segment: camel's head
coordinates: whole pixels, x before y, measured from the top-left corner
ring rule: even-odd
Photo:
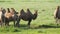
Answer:
[[[57,6],[54,12],[54,18],[56,19],[57,16],[55,16],[59,13],[60,9],[60,6]]]
[[[57,6],[58,11],[60,8],[60,6]]]
[[[6,13],[6,9],[2,8],[2,13],[5,14]]]
[[[36,19],[38,14],[38,10],[35,10],[35,13],[33,15],[33,20],[35,20]]]

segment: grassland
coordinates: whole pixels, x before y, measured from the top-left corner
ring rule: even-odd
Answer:
[[[56,7],[56,6],[60,5],[60,0],[0,0],[0,7],[7,8],[7,7],[11,8],[11,7],[15,8],[15,10],[19,12],[22,8],[23,9],[26,11],[27,8],[30,8],[31,12],[34,13],[34,10],[37,9],[38,11],[38,15],[37,19],[32,21],[31,24],[31,28],[28,28],[27,25],[27,21],[25,21],[21,20],[20,25],[21,23],[21,27],[20,28],[16,28],[12,26],[13,25],[12,21],[10,24],[11,26],[9,27],[3,27],[1,28],[0,26],[0,34],[60,34],[60,24],[57,28],[56,22],[55,24],[55,20],[53,14]],[[44,27],[44,25],[45,25],[45,26]]]

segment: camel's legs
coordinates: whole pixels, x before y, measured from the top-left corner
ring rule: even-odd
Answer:
[[[58,19],[56,19],[56,24],[58,21]]]
[[[29,27],[32,20],[29,20],[28,23],[28,25]]]
[[[59,25],[60,21],[60,19],[56,19],[57,27]]]
[[[18,18],[17,21],[16,26],[20,27],[20,24],[19,23],[21,19]]]

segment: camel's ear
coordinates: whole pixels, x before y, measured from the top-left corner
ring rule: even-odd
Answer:
[[[57,6],[56,9],[59,10],[60,10],[60,6]]]
[[[57,8],[60,8],[60,6],[57,6]]]
[[[60,7],[59,5],[56,7]]]
[[[34,10],[36,14],[37,12],[38,14],[38,10]]]

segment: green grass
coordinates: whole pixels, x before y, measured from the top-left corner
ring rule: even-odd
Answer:
[[[20,23],[21,24],[21,27],[20,28],[15,28],[12,26],[13,24],[12,22],[10,23],[11,26],[10,27],[2,27],[2,28],[0,27],[0,32],[1,34],[60,34],[60,28],[56,26],[56,25],[53,14],[56,7],[56,6],[60,5],[60,0],[0,0],[0,7],[6,8],[9,7],[10,9],[12,7],[15,8],[15,10],[19,12],[23,8],[26,11],[27,8],[29,8],[33,14],[34,13],[34,11],[36,9],[38,10],[38,16],[36,20],[34,20],[31,22],[31,28],[29,28],[27,27],[27,21],[23,21],[22,19]],[[42,26],[42,25],[47,25],[47,26]],[[42,11],[45,10],[45,11]],[[52,27],[52,26],[54,26]],[[45,28],[45,27],[47,27]],[[39,26],[40,26],[40,27]],[[42,26],[42,27],[41,26]],[[51,28],[50,28],[51,27]]]

